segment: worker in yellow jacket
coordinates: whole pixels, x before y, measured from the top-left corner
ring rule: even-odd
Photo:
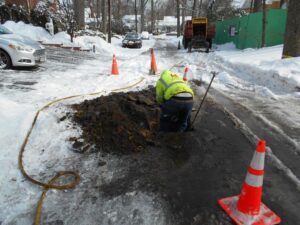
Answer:
[[[184,80],[179,75],[167,70],[162,72],[159,79],[156,84],[156,98],[157,102],[161,105],[160,126],[160,131],[167,132],[183,132],[187,130],[193,105],[193,98],[194,94],[192,90]]]

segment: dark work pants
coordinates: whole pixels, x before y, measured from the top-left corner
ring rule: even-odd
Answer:
[[[188,127],[188,125],[193,105],[193,100],[191,99],[187,100],[183,100],[171,99],[162,104],[162,109],[160,117],[160,131],[167,132],[185,132]]]

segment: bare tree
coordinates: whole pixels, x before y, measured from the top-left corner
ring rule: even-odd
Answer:
[[[135,27],[137,33],[138,31],[138,25],[137,12],[137,0],[135,0],[134,8],[135,14]]]
[[[179,2],[181,1],[177,0],[176,2],[177,4],[177,37],[181,36],[180,35],[180,3]]]
[[[287,19],[285,36],[283,52],[283,58],[290,57],[299,57],[300,55],[300,22],[299,18],[300,6],[300,1],[298,0],[289,0],[288,11]]]
[[[84,8],[84,0],[74,0],[74,6],[75,20],[79,29],[84,29],[85,25]]]
[[[112,37],[111,28],[111,13],[112,15],[111,10],[111,0],[107,0],[108,2],[108,43],[111,43],[111,35]]]
[[[253,8],[253,12],[258,12],[262,10],[262,0],[254,0]]]
[[[71,40],[71,42],[73,42],[74,34],[76,30],[77,26],[75,19],[75,16],[73,4],[71,0],[64,0],[59,2],[59,7],[61,11],[61,12],[64,16],[63,18],[64,22],[67,26],[67,32],[70,36]]]
[[[155,18],[154,15],[154,0],[151,0],[151,33],[153,33],[154,29]]]
[[[102,31],[105,35],[107,32],[107,17],[106,2],[108,0],[100,0],[102,1],[101,8],[102,19],[101,28]]]
[[[187,0],[183,0],[181,1],[182,5],[181,11],[182,15],[181,13],[182,18],[181,29],[183,35],[183,29],[185,22],[186,12]]]
[[[95,9],[94,4],[92,0],[88,0],[89,7],[90,11],[90,16],[93,18],[95,18],[96,14],[95,15],[94,9],[94,7]]]
[[[194,0],[193,3],[192,14],[192,18],[196,17],[197,15],[197,6],[198,0]]]
[[[141,19],[140,23],[141,21],[141,31],[145,30],[144,29],[145,23],[145,8],[148,1],[149,0],[140,0],[140,7]]]

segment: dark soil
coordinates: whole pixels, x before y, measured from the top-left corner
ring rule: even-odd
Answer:
[[[96,99],[84,102],[73,107],[76,111],[74,117],[74,121],[79,124],[83,131],[82,137],[84,141],[72,140],[70,141],[74,141],[73,147],[82,152],[89,148],[83,146],[94,145],[97,152],[98,151],[120,154],[126,154],[145,150],[148,145],[154,145],[155,137],[159,127],[159,116],[160,110],[158,106],[155,102],[155,92],[153,87],[141,92],[115,93],[111,95],[100,97]]]

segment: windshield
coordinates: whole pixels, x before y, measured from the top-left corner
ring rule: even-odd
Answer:
[[[127,34],[126,37],[126,38],[133,39],[138,39],[139,37],[140,36],[136,33],[129,33],[131,34]]]
[[[12,32],[5,27],[4,26],[0,26],[0,35],[3,34],[12,34]]]

